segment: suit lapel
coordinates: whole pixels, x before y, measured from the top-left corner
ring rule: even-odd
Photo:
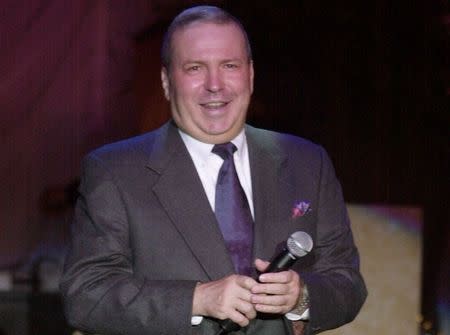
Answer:
[[[291,233],[289,223],[289,202],[291,198],[292,190],[288,182],[283,179],[285,175],[284,170],[288,160],[287,156],[282,153],[273,133],[266,132],[247,126],[246,130],[252,179],[252,184],[253,198],[255,213],[255,229],[254,256],[262,259],[269,260],[273,255],[276,249],[285,245],[284,241],[288,238]]]
[[[215,280],[233,273],[233,266],[228,254],[214,214],[211,208],[191,158],[175,126],[169,124],[159,137],[151,155],[148,167],[160,175],[158,182],[154,185],[153,190],[171,220],[185,240],[195,257],[202,266],[210,279]]]

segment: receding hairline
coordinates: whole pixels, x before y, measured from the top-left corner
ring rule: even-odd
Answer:
[[[185,10],[175,17],[164,36],[161,52],[161,58],[163,67],[168,68],[169,70],[173,51],[172,43],[174,34],[185,29],[194,24],[200,23],[222,25],[229,25],[227,24],[235,25],[242,34],[246,48],[248,59],[250,62],[252,59],[252,52],[248,36],[241,22],[231,14],[221,8],[213,6],[195,6],[197,7],[192,7]]]

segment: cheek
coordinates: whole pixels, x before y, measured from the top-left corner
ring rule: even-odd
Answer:
[[[230,82],[232,82],[232,86],[236,91],[237,92],[242,94],[247,95],[252,93],[252,88],[251,81],[248,76],[243,75],[245,76],[240,76],[235,78]]]
[[[199,87],[201,87],[202,82],[200,78],[196,78],[183,76],[177,76],[173,82],[174,91],[178,96],[186,98],[195,97],[195,96],[199,90]]]

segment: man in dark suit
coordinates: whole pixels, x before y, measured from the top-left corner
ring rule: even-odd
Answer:
[[[246,113],[253,89],[253,67],[250,46],[245,31],[236,19],[217,7],[203,6],[183,11],[170,25],[162,51],[162,82],[165,95],[170,102],[173,120],[153,132],[103,147],[88,155],[84,163],[72,243],[61,284],[68,321],[74,326],[84,331],[103,334],[217,334],[220,320],[230,319],[242,327],[237,333],[269,335],[300,333],[304,329],[307,334],[337,327],[354,319],[365,299],[366,291],[359,269],[359,261],[340,187],[328,156],[321,147],[298,137],[257,129],[245,124]],[[235,167],[251,214],[252,236],[251,252],[256,270],[263,272],[277,247],[295,231],[304,231],[311,235],[315,246],[308,255],[299,259],[291,270],[260,275],[257,282],[251,273],[238,272],[217,213],[216,183],[223,159],[212,152],[214,145],[231,142],[237,150],[233,155]]]

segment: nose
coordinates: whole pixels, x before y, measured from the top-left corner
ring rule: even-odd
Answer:
[[[223,80],[222,75],[220,71],[220,69],[213,69],[209,68],[206,74],[205,83],[205,89],[208,91],[213,93],[218,92],[223,89]]]

